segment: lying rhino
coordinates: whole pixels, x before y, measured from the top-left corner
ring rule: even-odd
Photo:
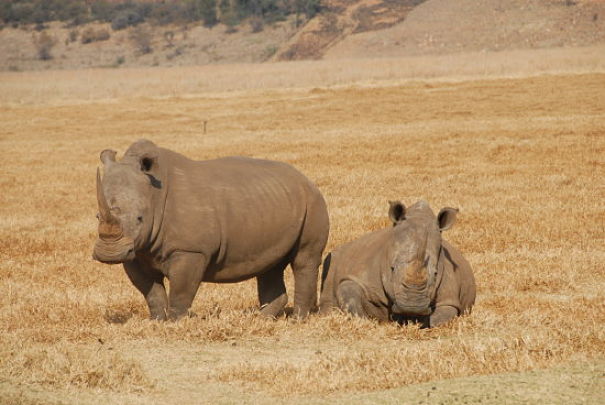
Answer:
[[[474,303],[476,291],[474,277],[470,266],[457,249],[442,239],[441,232],[451,227],[455,221],[457,209],[443,208],[436,217],[426,201],[419,201],[407,209],[398,201],[390,204],[389,216],[395,226],[373,232],[342,246],[330,254],[324,262],[322,276],[322,288],[320,300],[320,312],[324,313],[335,307],[358,316],[376,318],[381,320],[418,321],[429,327],[436,326],[470,310]]]
[[[105,175],[102,180],[97,169],[98,234],[92,258],[107,264],[122,263],[130,280],[144,296],[153,319],[175,319],[187,313],[201,282],[230,283],[256,277],[262,315],[276,316],[288,302],[283,277],[285,267],[291,263],[295,281],[294,315],[304,317],[316,306],[318,269],[329,232],[329,221],[325,201],[316,186],[297,170],[285,163],[239,157],[231,157],[205,161],[193,161],[177,153],[158,147],[146,139],[131,144],[120,162],[115,160],[116,151],[104,150],[101,155]],[[170,280],[168,297],[164,285],[164,276]]]

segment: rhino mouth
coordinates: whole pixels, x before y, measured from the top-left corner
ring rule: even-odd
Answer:
[[[134,260],[135,256],[134,241],[128,238],[123,237],[115,241],[109,242],[98,239],[95,244],[93,252],[93,259],[106,264],[118,264]]]

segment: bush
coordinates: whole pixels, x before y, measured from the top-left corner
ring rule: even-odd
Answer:
[[[140,23],[144,20],[141,14],[133,10],[128,9],[120,12],[112,19],[112,23],[111,25],[113,30],[120,30],[125,28],[129,26],[134,26]]]
[[[82,44],[86,44],[94,42],[107,40],[111,37],[107,29],[101,28],[97,30],[91,27],[87,27],[82,33],[80,38]]]
[[[206,27],[212,27],[218,23],[218,20],[216,7],[217,5],[216,0],[190,0],[188,6],[189,10],[188,11],[191,19],[196,21],[201,20],[203,25]]]
[[[159,4],[152,9],[149,15],[149,18],[159,25],[164,25],[172,23],[176,21],[180,21],[188,19],[186,9],[181,4],[177,3],[172,3],[168,4]]]
[[[123,56],[118,56],[116,59],[115,64],[114,62],[114,67],[117,67],[125,63],[125,57]]]
[[[41,34],[33,36],[33,40],[39,60],[48,60],[52,59],[51,49],[55,46],[56,42],[55,38],[50,36],[47,32],[42,32]]]
[[[78,38],[79,33],[78,32],[76,29],[71,29],[68,35],[68,41],[71,42],[76,42]]]
[[[166,42],[166,46],[169,47],[169,48],[174,47],[174,31],[165,31],[163,35]]]

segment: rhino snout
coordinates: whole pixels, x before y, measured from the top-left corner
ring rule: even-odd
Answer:
[[[93,252],[93,259],[106,264],[116,264],[134,260],[135,256],[134,241],[124,238],[112,242],[108,242],[98,239],[95,244]]]

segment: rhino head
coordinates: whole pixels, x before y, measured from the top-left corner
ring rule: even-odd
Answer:
[[[447,207],[442,209],[436,217],[426,201],[419,201],[407,209],[400,201],[390,202],[389,216],[394,226],[394,240],[389,254],[390,268],[383,273],[383,282],[386,292],[393,304],[391,308],[393,313],[410,316],[422,316],[431,314],[431,304],[435,297],[439,274],[439,259],[441,247],[441,232],[451,227],[455,221],[457,209]]]
[[[111,264],[121,263],[133,260],[137,251],[141,249],[148,241],[153,226],[152,191],[153,187],[158,187],[157,182],[149,173],[153,166],[157,164],[157,159],[151,154],[129,149],[120,162],[115,160],[116,152],[111,150],[104,150],[99,157],[104,167],[104,175],[102,180],[98,169],[96,183],[98,206],[98,237],[94,245],[93,258],[101,262]],[[154,145],[148,141],[143,142],[148,145]]]

